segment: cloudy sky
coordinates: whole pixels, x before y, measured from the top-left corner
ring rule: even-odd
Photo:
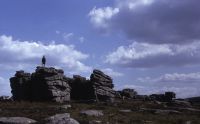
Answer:
[[[16,1],[10,0],[2,0],[0,3],[0,95],[11,95],[9,83],[9,78],[14,75],[16,70],[24,70],[28,72],[33,72],[36,66],[41,65],[41,57],[46,54],[47,62],[47,66],[51,66],[64,69],[66,76],[70,77],[74,74],[79,74],[83,76],[89,77],[94,68],[100,69],[111,76],[114,81],[115,89],[129,88],[133,88],[141,94],[162,93],[166,91],[173,91],[177,93],[177,97],[182,98],[196,96],[200,96],[200,12],[200,0],[89,0],[85,1],[77,0],[20,0]]]

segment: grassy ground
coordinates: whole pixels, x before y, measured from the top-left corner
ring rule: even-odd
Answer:
[[[61,108],[63,104],[53,103],[45,103],[17,102],[1,102],[0,105],[0,116],[2,117],[6,117],[17,116],[26,117],[37,120],[41,123],[44,123],[43,119],[52,115],[60,113],[70,113],[72,118],[76,119],[78,121],[82,124],[88,124],[88,122],[94,120],[98,120],[102,121],[103,124],[105,124],[109,121],[109,124],[186,124],[187,121],[191,121],[191,124],[200,124],[200,112],[195,112],[197,113],[186,111],[182,111],[182,114],[160,115],[149,112],[142,112],[138,110],[141,108],[146,108],[163,109],[167,109],[166,106],[162,105],[155,104],[151,102],[135,101],[127,102],[129,101],[125,102],[121,102],[113,104],[103,103],[96,104],[92,103],[88,104],[84,103],[78,103],[74,102],[68,103],[72,106],[71,108],[66,110]],[[89,109],[103,110],[104,116],[100,117],[91,117],[79,114],[81,110],[86,110]],[[129,113],[123,113],[118,111],[122,109],[130,109],[133,111]]]

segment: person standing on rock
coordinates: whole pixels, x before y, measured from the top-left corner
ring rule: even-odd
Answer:
[[[46,61],[46,59],[44,55],[42,58],[42,66],[45,67]]]

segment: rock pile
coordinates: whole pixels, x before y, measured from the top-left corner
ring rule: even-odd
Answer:
[[[59,69],[43,67],[40,67],[38,66],[35,72],[36,73],[30,74],[31,73],[26,73],[23,71],[17,71],[15,75],[15,77],[10,78],[11,86],[13,97],[14,100],[24,100],[43,101],[51,101],[62,102],[69,101],[70,99],[70,93],[69,80],[64,75],[64,71]]]
[[[112,78],[109,76],[103,73],[102,71],[98,70],[94,69],[96,70],[93,70],[93,72],[90,77],[90,80],[92,84],[94,89],[94,93],[95,97],[99,100],[107,100],[111,99],[115,97],[116,93],[113,89],[114,85],[113,84]]]

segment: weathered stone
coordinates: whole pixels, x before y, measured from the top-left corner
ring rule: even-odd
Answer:
[[[94,93],[97,100],[101,100],[106,101],[110,99],[112,99],[116,96],[116,92],[112,89],[114,87],[113,82],[111,77],[103,73],[102,71],[96,69],[94,70],[93,71],[93,72],[90,77],[90,80],[93,85],[94,89]]]
[[[69,113],[65,113],[63,114],[57,114],[53,116],[49,117],[45,119],[46,123],[47,124],[78,124],[80,123],[72,118],[70,118],[70,114]]]
[[[81,114],[89,116],[93,116],[97,117],[102,116],[104,115],[102,111],[103,110],[84,110],[79,113]]]
[[[88,80],[84,77],[78,75],[74,75],[72,79],[65,76],[64,75],[64,71],[60,69],[56,69],[51,67],[42,67],[38,66],[35,71],[34,73],[30,74],[31,73],[26,73],[23,71],[18,71],[16,72],[15,77],[10,78],[11,86],[14,101],[15,100],[21,100],[42,101],[48,101],[65,102],[70,100],[70,98],[74,99],[75,100],[93,100],[100,101],[98,100],[107,101],[112,100],[116,97],[116,93],[112,88],[114,87],[113,82],[111,77],[105,74],[101,71],[95,69],[91,75],[91,79],[89,80]]]
[[[29,100],[30,98],[30,93],[31,95],[30,89],[31,77],[30,73],[26,73],[23,71],[17,71],[15,75],[15,77],[10,78],[10,85],[12,90],[11,91],[12,95],[13,93],[13,100]]]
[[[42,67],[38,66],[35,72],[35,73],[30,74],[23,71],[17,71],[15,75],[15,77],[13,77],[10,79],[12,91],[13,96],[14,100],[22,100],[41,101],[48,101],[65,102],[70,100],[70,88],[69,83],[71,82],[67,82],[66,78],[64,75],[64,71],[60,69],[56,69],[51,67]]]
[[[35,121],[35,120],[24,117],[0,117],[0,123],[3,124],[28,124],[35,123],[38,121]]]

